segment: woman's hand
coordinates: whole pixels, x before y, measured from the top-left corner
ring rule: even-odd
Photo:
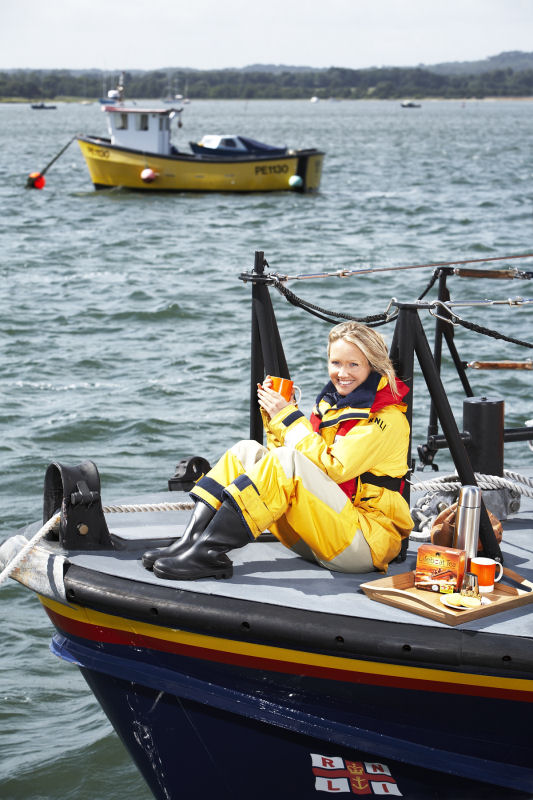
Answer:
[[[261,384],[257,384],[258,401],[260,406],[269,416],[271,418],[284,408],[290,405],[282,395],[270,388],[271,386],[271,382],[269,377],[267,377],[262,386]]]

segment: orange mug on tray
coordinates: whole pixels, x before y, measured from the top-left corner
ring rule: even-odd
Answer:
[[[494,584],[500,580],[503,574],[503,566],[498,562],[492,559],[483,557],[475,557],[471,559],[470,568],[470,572],[478,576],[478,587],[480,593],[488,593],[494,591]],[[497,567],[499,571],[496,576]]]

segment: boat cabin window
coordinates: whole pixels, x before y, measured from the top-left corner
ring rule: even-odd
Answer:
[[[136,130],[147,131],[149,128],[148,114],[141,113],[143,114],[136,115],[135,120],[135,126]]]
[[[111,143],[116,146],[142,150],[159,154],[167,155],[171,153],[170,130],[170,121],[168,113],[164,111],[152,111],[148,109],[110,109],[106,106],[108,128],[111,138]]]
[[[234,139],[230,138],[224,138],[221,140],[221,144],[225,147],[231,147],[236,148],[237,144]]]

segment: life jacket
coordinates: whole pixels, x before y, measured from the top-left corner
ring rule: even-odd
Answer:
[[[386,378],[376,377],[376,373],[372,373],[364,384],[370,383],[370,386],[361,385],[351,394],[341,400],[343,412],[339,416],[339,423],[334,437],[344,436],[363,419],[368,419],[373,414],[388,406],[401,404],[403,399],[409,393],[409,388],[400,380],[396,378],[397,394],[393,394],[392,390]],[[402,493],[406,477],[401,478],[388,475],[378,476],[369,471],[338,484],[341,489],[351,500],[355,498],[359,481],[363,483],[371,484]],[[320,428],[323,423],[323,414],[319,409],[320,401],[325,399],[329,401],[331,394],[331,383],[328,383],[319,396],[310,418],[311,425],[314,431],[320,433]],[[361,400],[368,402],[371,398],[368,392],[372,390],[372,382],[378,385],[370,407],[364,408],[354,408],[351,404]],[[336,407],[332,405],[330,409]]]

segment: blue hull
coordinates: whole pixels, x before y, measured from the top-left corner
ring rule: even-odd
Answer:
[[[533,772],[525,717],[521,726],[515,703],[428,693],[326,681],[202,662],[168,653],[132,650],[116,645],[97,646],[76,638],[56,634],[51,645],[55,655],[77,664],[156,798],[227,797],[236,800],[316,797],[316,791],[347,791],[358,795],[349,781],[367,782],[371,794],[396,794],[413,798],[527,798],[533,790]],[[378,763],[376,780],[347,772],[347,765],[370,765]],[[438,726],[420,725],[420,714],[429,709]],[[326,768],[314,766],[312,753],[327,760]],[[502,737],[501,726],[513,720],[508,737]],[[329,760],[336,764],[342,759],[345,767],[330,771]],[[384,791],[374,790],[370,783],[386,782]],[[463,730],[467,720],[476,720],[474,729]]]

